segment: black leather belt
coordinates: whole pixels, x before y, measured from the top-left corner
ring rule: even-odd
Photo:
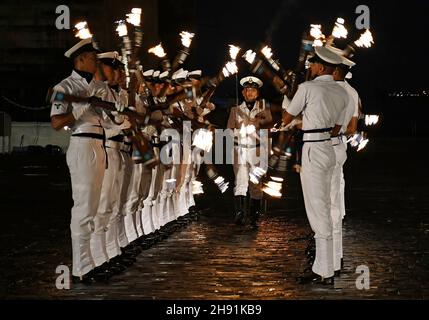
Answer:
[[[316,129],[302,130],[303,133],[318,133],[329,132],[334,128],[330,127],[332,128],[326,128]]]
[[[104,140],[104,137],[105,138],[103,134],[89,133],[78,133],[76,134],[72,134],[73,137],[84,137],[91,138],[95,139]]]
[[[117,142],[123,142],[124,140],[124,135],[117,135],[115,136],[111,137],[107,140],[109,140]]]
[[[255,145],[240,144],[236,142],[234,142],[234,146],[238,146],[247,148],[251,148],[260,147],[260,144],[259,143]]]

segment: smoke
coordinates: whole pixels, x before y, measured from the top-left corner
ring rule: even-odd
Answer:
[[[266,32],[265,41],[267,43],[271,43],[272,41],[272,36],[273,34],[279,27],[284,18],[292,14],[298,3],[298,0],[283,0],[280,5],[280,7],[277,11],[276,15],[275,16],[271,21],[271,23]]]

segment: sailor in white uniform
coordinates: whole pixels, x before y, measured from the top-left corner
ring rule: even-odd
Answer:
[[[103,144],[104,132],[102,125],[102,112],[88,103],[70,103],[63,101],[54,101],[51,110],[51,123],[54,130],[59,130],[66,126],[70,127],[72,134],[67,152],[67,162],[70,172],[72,187],[72,195],[74,203],[71,213],[71,231],[73,262],[73,269],[72,273],[74,281],[91,282],[97,280],[98,275],[91,272],[95,267],[90,248],[90,241],[91,235],[94,230],[94,216],[96,215],[100,199],[101,189],[106,162]],[[65,56],[73,61],[74,69],[71,75],[55,86],[55,90],[72,95],[89,97],[92,78],[97,68],[97,51],[93,46],[91,38],[81,41],[66,52]]]
[[[349,103],[346,110],[345,118],[338,136],[332,138],[332,143],[336,157],[336,164],[334,168],[331,184],[331,215],[333,230],[333,243],[334,265],[335,275],[339,277],[342,264],[343,253],[342,236],[342,219],[345,213],[345,206],[344,189],[345,185],[343,173],[343,167],[347,157],[347,140],[346,136],[352,134],[356,131],[359,112],[359,96],[357,92],[345,79],[351,67],[355,66],[354,62],[343,56],[343,62],[335,70],[333,74],[334,79],[339,85],[345,89],[349,97]],[[342,55],[342,50],[332,47],[327,47],[338,54]]]
[[[283,105],[286,109],[283,115],[283,125],[287,125],[297,116],[302,113],[302,127],[304,134],[303,139],[304,143],[302,153],[302,166],[300,174],[307,216],[312,229],[315,233],[316,255],[312,268],[312,272],[299,278],[300,283],[333,284],[334,276],[332,225],[330,210],[331,201],[330,195],[332,175],[336,162],[334,149],[331,140],[331,135],[337,136],[344,122],[345,114],[349,98],[345,90],[335,82],[332,75],[336,67],[343,61],[341,56],[324,47],[315,47],[315,56],[310,59],[311,76],[315,79],[300,85],[290,104],[286,96]]]

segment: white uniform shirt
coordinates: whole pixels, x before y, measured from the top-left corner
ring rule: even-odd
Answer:
[[[88,84],[85,78],[84,78],[75,71],[72,71],[72,74],[54,87],[54,90],[67,94],[76,96],[87,97],[91,96],[91,83],[95,80],[93,80]],[[102,116],[102,111],[95,108],[89,108],[75,122],[70,128],[73,133],[82,132],[93,132],[94,127],[101,126]],[[75,109],[84,108],[89,104],[85,103],[78,103],[74,102],[70,103],[65,101],[53,101],[50,116],[63,114],[71,112]]]
[[[287,112],[293,116],[298,116],[302,111],[303,117],[303,122],[302,129],[306,130],[330,128],[334,127],[336,124],[343,125],[345,117],[346,107],[349,102],[349,98],[347,92],[333,80],[332,75],[322,75],[313,80],[305,82],[300,85],[291,102],[285,95],[282,106]]]
[[[236,121],[243,124],[247,122],[248,119],[255,119],[256,115],[260,113],[265,110],[265,99],[260,100],[256,101],[252,109],[250,111],[244,100],[237,108],[236,118],[237,117]],[[259,141],[259,136],[257,131],[255,132],[246,130],[242,126],[240,129],[236,128],[234,130],[234,134],[239,144],[248,145],[256,145]]]
[[[354,117],[358,117],[359,115],[359,96],[357,92],[348,82],[344,81],[337,81],[337,85],[338,84],[345,89],[349,96],[350,101],[346,109],[345,119],[341,129],[342,130],[339,131],[343,133],[347,131],[347,128],[349,123],[353,116]]]

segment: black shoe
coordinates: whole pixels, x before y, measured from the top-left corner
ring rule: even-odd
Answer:
[[[297,280],[299,284],[307,284],[326,285],[333,285],[334,283],[334,277],[323,278],[323,277],[313,272],[309,273],[299,277],[298,276]]]
[[[75,284],[83,284],[88,285],[92,284],[96,282],[96,280],[91,273],[88,273],[80,277],[76,276],[72,276],[72,283]]]
[[[235,216],[234,220],[235,224],[239,225],[243,225],[245,224],[244,213],[245,212],[239,211],[238,211]]]
[[[91,271],[93,274],[97,282],[98,281],[106,281],[115,274],[107,267],[106,263],[102,265],[95,268]]]
[[[334,277],[340,277],[341,273],[341,270],[338,270],[334,271]]]
[[[122,263],[118,260],[111,259],[108,263],[109,268],[114,268],[116,271],[116,269],[120,270],[117,272],[120,273],[126,270],[127,268],[127,266],[126,265]]]
[[[258,224],[257,224],[259,216],[260,216],[261,208],[261,200],[259,199],[251,199],[250,216],[250,224],[251,228],[255,230],[258,228]]]

